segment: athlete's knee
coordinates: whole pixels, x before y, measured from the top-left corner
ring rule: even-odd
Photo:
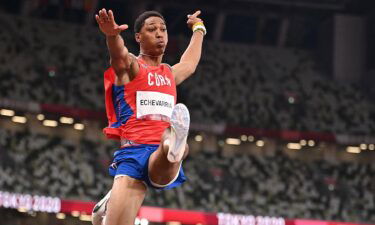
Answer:
[[[162,136],[162,141],[163,141],[169,138],[170,136],[171,128],[169,127],[165,129]]]
[[[185,149],[185,150],[183,158],[184,159],[188,156],[189,152],[189,146],[186,142]]]
[[[170,144],[170,139],[169,141],[170,133],[170,128],[166,128],[168,129],[165,129],[164,133],[163,133],[160,145],[163,155],[165,155],[165,157],[168,153],[169,148]]]

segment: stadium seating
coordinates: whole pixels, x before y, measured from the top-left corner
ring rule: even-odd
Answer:
[[[289,130],[308,130],[326,132],[362,134],[368,134],[374,131],[375,127],[374,112],[374,105],[363,96],[354,86],[338,84],[319,75],[314,69],[313,57],[307,52],[299,50],[269,48],[265,47],[250,47],[236,44],[208,43],[196,76],[189,80],[183,89],[184,99],[193,111],[193,118],[199,121],[209,121],[213,123],[223,122],[248,127]]]
[[[368,135],[375,133],[375,107],[355,85],[339,84],[325,77],[317,70],[312,55],[307,51],[302,50],[253,46],[206,41],[201,62],[195,75],[179,87],[179,100],[188,105],[195,123],[224,123],[245,127],[284,130],[301,130]],[[145,201],[146,205],[218,212],[225,212],[297,218],[351,221],[375,221],[375,165],[367,164],[319,161],[307,162],[290,158],[281,151],[282,147],[277,145],[278,153],[274,156],[257,156],[241,154],[229,157],[216,153],[199,153],[186,160],[184,166],[189,179],[182,187],[168,191],[150,191]],[[97,110],[104,110],[102,73],[109,63],[104,38],[96,27],[67,24],[57,21],[44,21],[36,19],[0,14],[0,25],[5,32],[0,32],[0,97],[17,100],[68,105],[73,107]],[[0,190],[22,193],[42,194],[64,198],[97,201],[108,191],[112,182],[106,171],[116,144],[85,139],[77,141],[34,133],[30,130],[16,132],[0,128]],[[188,41],[170,38],[176,49],[166,60],[171,64],[175,63]],[[132,52],[136,52],[136,47],[129,34],[127,43]]]
[[[366,222],[375,220],[375,197],[374,193],[375,183],[372,175],[375,171],[375,165],[371,164],[345,163],[341,162],[333,163],[322,160],[307,162],[296,159],[292,159],[282,152],[281,144],[275,156],[258,156],[241,153],[231,156],[220,155],[220,151],[216,153],[200,153],[191,155],[184,163],[184,168],[189,180],[182,187],[166,191],[149,191],[144,205],[216,212],[224,212],[270,216],[282,216],[288,218],[298,218]],[[107,173],[107,167],[110,163],[112,151],[116,148],[116,144],[109,142],[102,143],[83,139],[77,143],[57,137],[35,134],[30,131],[17,132],[0,129],[0,190],[21,193],[28,193],[53,196],[68,199],[75,199],[97,201],[108,191],[113,180]]]
[[[45,22],[31,19],[22,19],[15,17],[0,15],[2,26],[7,28],[7,32],[0,33],[0,38],[3,44],[1,46],[1,88],[2,96],[25,101],[34,101],[44,103],[64,104],[82,108],[93,108],[91,109],[103,108],[103,100],[102,95],[103,91],[102,72],[107,66],[107,57],[104,39],[94,27],[85,27],[68,25],[49,21]]]
[[[58,196],[62,198],[85,199],[99,198],[110,182],[109,177],[104,178],[106,167],[101,166],[103,163],[108,164],[108,154],[104,154],[107,148],[105,146],[83,140],[81,143],[74,143],[60,138],[34,134],[27,132],[12,132],[4,130],[0,130],[1,136],[1,167],[0,172],[2,179],[0,179],[0,185],[1,189],[21,193],[31,193],[40,194],[47,193],[54,196]],[[89,150],[94,148],[96,151]]]
[[[352,134],[372,134],[375,130],[375,106],[354,85],[338,84],[320,75],[310,53],[302,50],[254,46],[206,41],[201,62],[194,76],[186,81],[179,89],[180,100],[189,105],[193,122],[224,123],[246,127],[286,130],[303,130]],[[69,105],[74,107],[104,110],[104,106],[102,74],[104,69],[108,67],[108,58],[104,38],[96,27],[81,26],[52,21],[45,21],[0,14],[0,24],[8,31],[0,33],[1,46],[0,51],[0,96],[18,100]],[[188,41],[170,38],[173,45],[172,53],[165,59],[172,64],[177,62],[181,50],[185,48]],[[127,34],[127,44],[133,53],[138,51],[132,39],[131,34]]]

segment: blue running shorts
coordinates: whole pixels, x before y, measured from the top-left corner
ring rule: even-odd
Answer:
[[[148,165],[149,159],[151,154],[156,151],[159,145],[151,144],[141,144],[139,145],[125,147],[121,148],[114,153],[114,159],[112,163],[109,168],[109,175],[116,177],[126,175],[135,179],[140,180],[147,184],[147,186],[157,189],[170,189],[179,186],[186,181],[186,179],[181,165],[179,172],[174,179],[169,184],[165,185],[159,185],[154,183],[149,179],[148,172]]]

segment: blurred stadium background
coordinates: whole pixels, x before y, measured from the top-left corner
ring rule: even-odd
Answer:
[[[186,15],[200,8],[208,30],[201,62],[194,76],[179,87],[179,101],[185,103],[191,111],[192,125],[189,141],[191,153],[184,166],[190,180],[180,188],[161,192],[150,190],[135,224],[161,224],[282,225],[375,224],[375,43],[375,9],[373,0],[190,0],[186,1],[96,0],[10,0],[0,1],[0,225],[42,225],[89,224],[91,208],[109,190],[112,180],[106,172],[117,143],[105,140],[101,130],[105,124],[102,72],[108,67],[108,57],[104,37],[100,34],[92,16],[101,8],[113,9],[118,22],[132,24],[137,15],[144,10],[158,10],[166,17],[170,39],[165,61],[171,64],[176,63],[187,44],[191,33],[186,26]],[[137,54],[138,50],[131,29],[123,34],[131,51]]]

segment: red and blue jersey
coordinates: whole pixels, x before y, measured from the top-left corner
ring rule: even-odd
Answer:
[[[125,140],[141,144],[159,144],[163,133],[166,128],[170,126],[169,120],[171,116],[173,108],[176,102],[176,86],[174,77],[169,66],[165,64],[161,64],[158,66],[149,66],[141,59],[137,59],[139,66],[139,72],[131,82],[119,86],[115,85],[115,72],[112,67],[105,71],[104,75],[105,97],[106,112],[108,120],[108,126],[103,131],[108,139]]]

